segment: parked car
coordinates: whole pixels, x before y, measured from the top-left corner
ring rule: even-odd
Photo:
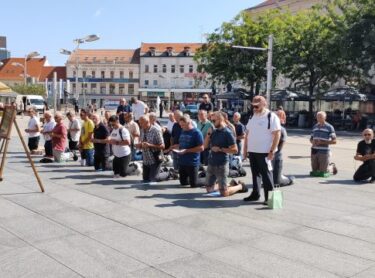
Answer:
[[[198,115],[198,108],[199,108],[197,104],[188,104],[187,106],[186,104],[184,111],[183,109],[183,113],[189,114],[192,119],[197,119]]]

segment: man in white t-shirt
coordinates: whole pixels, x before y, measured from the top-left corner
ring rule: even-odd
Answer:
[[[140,117],[148,113],[148,109],[149,110],[146,104],[143,102],[139,100],[135,97],[133,97],[131,98],[132,106],[132,111],[134,116],[134,120],[137,122],[138,122]]]
[[[108,124],[112,127],[112,131],[110,135],[107,143],[112,145],[112,151],[114,156],[113,163],[114,178],[124,177],[126,176],[128,166],[131,159],[131,150],[130,148],[131,140],[129,131],[124,127],[120,125],[119,116],[114,115],[109,118]]]
[[[43,128],[41,132],[43,134],[45,141],[44,147],[45,149],[45,157],[49,158],[53,158],[53,154],[52,139],[51,134],[56,124],[50,112],[45,112],[44,115],[45,122],[43,126]]]
[[[265,98],[261,96],[254,96],[252,104],[254,115],[250,118],[246,127],[246,131],[244,149],[244,158],[249,157],[252,174],[253,184],[253,190],[249,197],[244,198],[244,201],[257,201],[260,197],[260,190],[261,184],[263,181],[265,200],[264,204],[267,205],[268,196],[268,192],[273,190],[274,184],[272,170],[272,162],[280,139],[281,131],[281,126],[280,121],[276,114],[267,109],[267,103]]]
[[[28,114],[30,117],[30,119],[28,123],[28,128],[24,131],[29,134],[28,135],[28,146],[31,153],[33,154],[37,153],[40,137],[40,123],[39,119],[36,114],[36,112],[33,107],[28,110]]]
[[[69,121],[68,128],[68,137],[69,143],[68,141],[70,151],[73,153],[73,156],[76,161],[78,158],[76,154],[77,149],[78,151],[79,138],[80,140],[81,126],[80,121],[76,118],[74,114],[70,112],[69,111],[66,115]]]

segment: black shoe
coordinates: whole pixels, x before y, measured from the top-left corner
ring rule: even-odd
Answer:
[[[268,206],[268,201],[265,201],[261,204],[267,206]]]
[[[250,201],[258,201],[260,197],[259,195],[249,194],[251,195],[243,199],[243,201],[247,202]]]
[[[375,177],[372,177],[369,182],[370,184],[374,184],[375,182]]]

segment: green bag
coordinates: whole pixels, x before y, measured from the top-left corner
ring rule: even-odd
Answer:
[[[269,195],[268,203],[267,203],[269,208],[272,209],[279,209],[283,207],[283,193],[281,190],[277,189],[269,192],[270,196]]]

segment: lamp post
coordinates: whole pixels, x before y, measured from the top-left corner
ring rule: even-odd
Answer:
[[[18,67],[22,67],[23,68],[24,76],[24,83],[26,86],[27,82],[27,59],[29,59],[40,55],[37,51],[33,51],[26,55],[24,59],[24,64],[19,63],[17,62],[13,62],[11,65]]]
[[[268,53],[267,66],[266,65],[267,73],[267,81],[266,98],[270,105],[271,100],[271,96],[272,80],[272,73],[273,69],[274,69],[272,65],[273,51],[273,35],[269,35],[268,42],[268,48],[254,47],[236,46],[232,46],[233,48],[244,49],[259,51],[267,51]]]
[[[75,76],[75,90],[76,88],[75,97],[78,102],[79,93],[78,95],[78,79],[79,61],[78,52],[80,44],[87,42],[92,42],[100,39],[98,35],[92,34],[94,35],[90,35],[83,38],[74,39],[73,41],[76,45],[75,50],[71,51],[64,49],[60,49],[60,54],[66,55],[70,55],[73,53],[77,54],[76,55],[75,64],[74,68],[76,73]],[[85,109],[86,105],[86,98],[84,90],[82,90],[83,96],[83,106]]]

